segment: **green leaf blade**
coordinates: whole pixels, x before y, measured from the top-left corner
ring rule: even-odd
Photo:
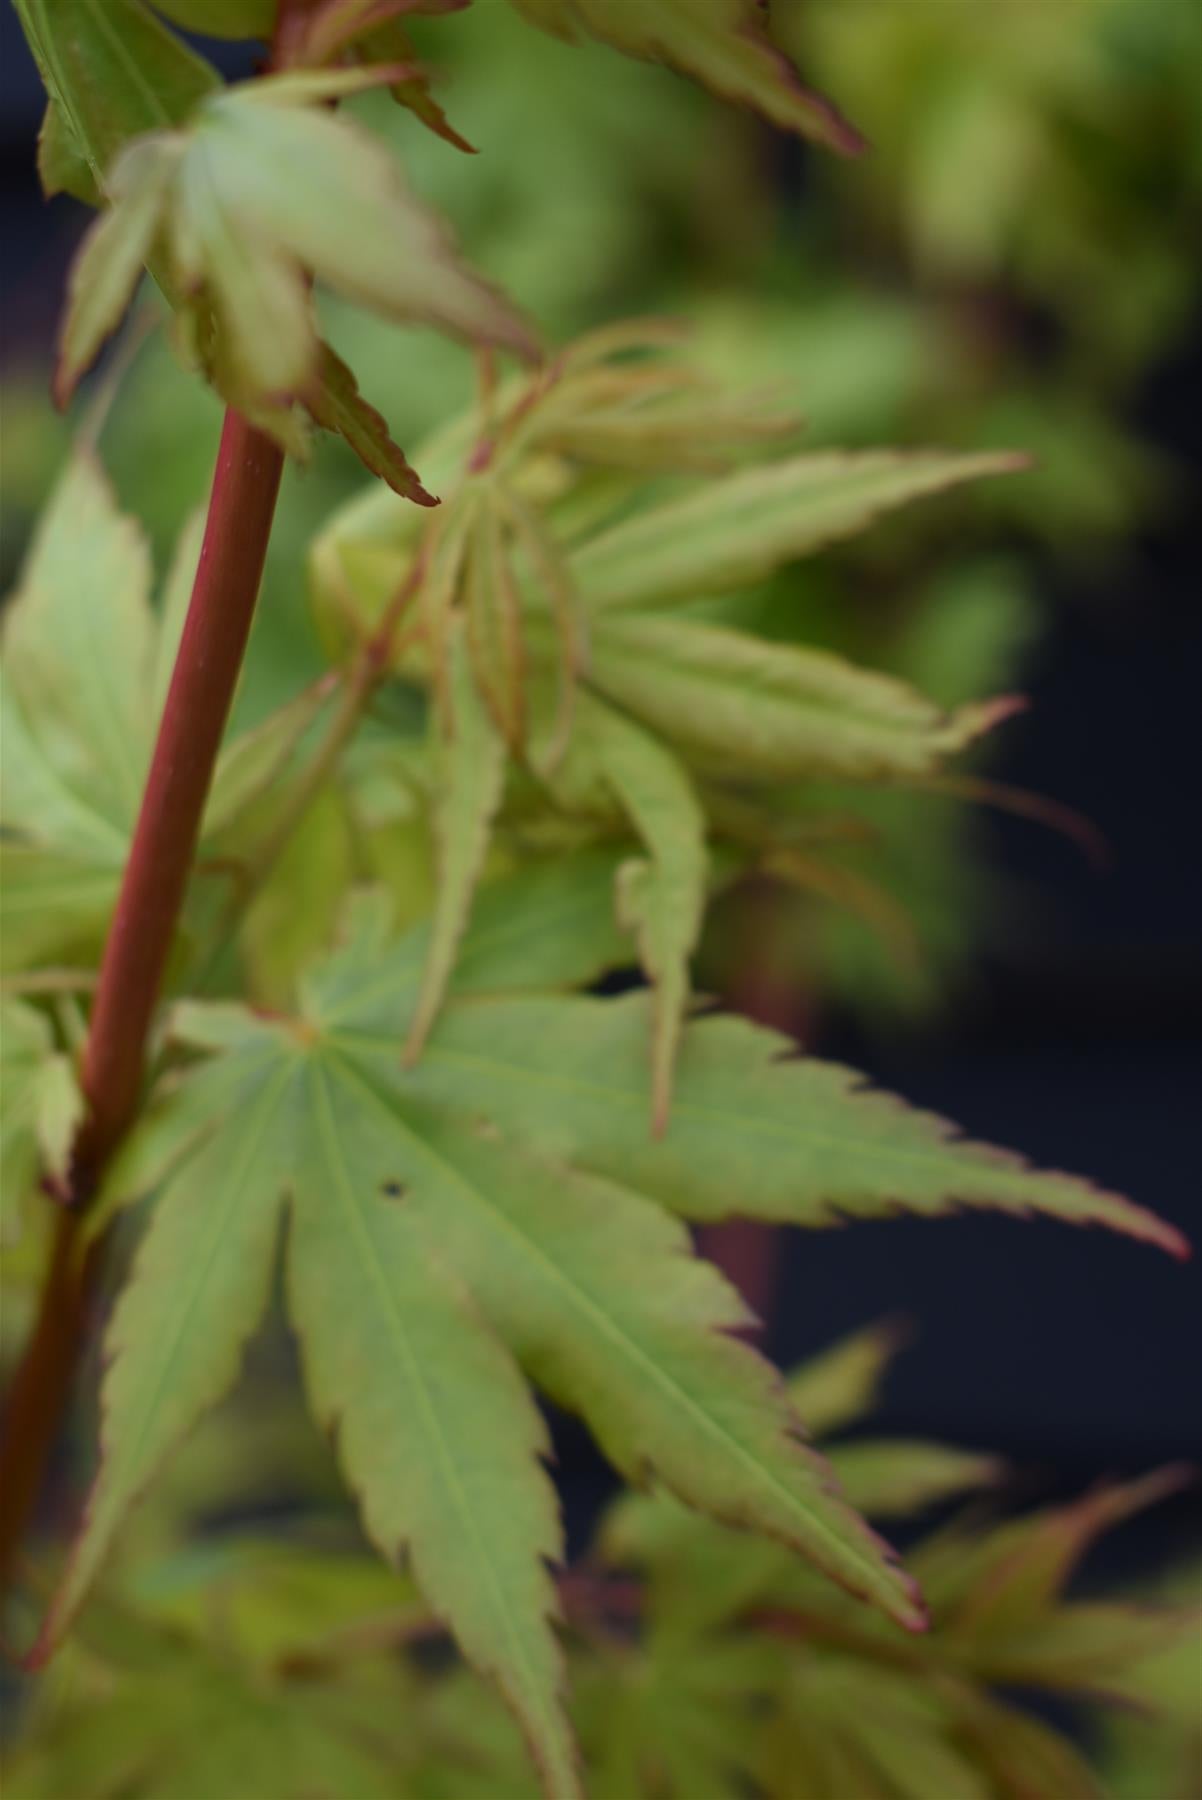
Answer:
[[[636,615],[603,619],[592,640],[592,678],[600,691],[677,746],[706,772],[724,779],[795,780],[818,776],[860,780],[927,775],[1014,709],[1016,702],[1009,698],[969,705],[950,715],[943,712],[905,682],[827,652],[796,645],[765,642],[743,632],[675,618]]]
[[[562,1705],[563,1669],[549,1621],[556,1615],[555,1594],[545,1564],[562,1550],[553,1491],[537,1462],[549,1449],[542,1422],[513,1363],[429,1249],[409,1212],[403,1180],[380,1179],[379,1171],[396,1167],[396,1146],[383,1141],[332,1061],[311,1070],[312,1150],[298,1171],[289,1259],[290,1304],[304,1350],[308,1384],[321,1420],[336,1427],[341,1460],[361,1500],[369,1534],[389,1561],[407,1547],[420,1585],[472,1661],[497,1682],[519,1719],[553,1800],[580,1793],[574,1750]]]
[[[637,994],[612,1002],[586,998],[497,1000],[487,1008],[487,1043],[466,1002],[449,1007],[414,1078],[422,1092],[457,1110],[488,1110],[551,1151],[636,1187],[698,1222],[740,1214],[807,1227],[826,1227],[846,1217],[885,1217],[901,1210],[932,1216],[966,1207],[995,1208],[1019,1216],[1043,1213],[1067,1223],[1103,1225],[1183,1257],[1189,1251],[1181,1231],[1144,1209],[1081,1178],[1034,1170],[1013,1154],[962,1139],[946,1122],[870,1089],[850,1070],[797,1054],[791,1041],[733,1017],[708,1017],[690,1025],[679,1057],[672,1119],[662,1140],[646,1140],[640,1041],[648,1023],[647,1000]]]
[[[32,1656],[36,1666],[54,1649],[89,1591],[131,1506],[198,1417],[220,1398],[234,1378],[244,1347],[266,1306],[278,1229],[279,1185],[271,1180],[271,1149],[291,1075],[290,1065],[270,1054],[257,1092],[250,1088],[237,1122],[203,1149],[157,1207],[105,1339],[109,1361],[102,1392],[102,1459],[80,1534]]]
[[[449,652],[449,689],[446,721],[436,721],[436,764],[438,768],[438,804],[435,816],[438,885],[422,981],[408,1029],[404,1054],[410,1062],[418,1057],[443,1000],[453,972],[456,948],[467,923],[473,896],[488,847],[491,826],[502,797],[507,757],[505,743],[474,683],[465,632],[457,621]]]
[[[53,385],[54,398],[60,407],[65,406],[80,379],[125,314],[158,231],[166,191],[174,172],[172,159],[153,138],[132,145],[119,161],[110,186],[111,204],[91,225],[72,265]]]
[[[573,38],[581,27],[630,55],[664,62],[692,75],[721,96],[754,107],[773,125],[814,139],[846,155],[856,155],[866,147],[861,136],[830,102],[805,87],[795,68],[768,36],[761,8],[751,0],[513,0],[522,15],[557,35]]]
[[[657,1135],[665,1130],[670,1110],[673,1075],[690,996],[690,960],[699,938],[706,895],[707,864],[704,815],[684,768],[657,741],[617,713],[593,704],[588,709],[587,730],[600,770],[648,850],[648,859],[625,863],[617,874],[618,919],[635,933],[643,966],[654,985],[654,1020],[652,1028],[652,1124]]]
[[[585,603],[594,608],[654,607],[685,602],[760,580],[781,565],[863,529],[883,511],[961,483],[1025,468],[1027,459],[1010,453],[959,453],[928,451],[807,452],[702,484],[683,497],[645,509],[595,537],[576,558],[575,569]]]
[[[221,85],[216,69],[177,39],[140,0],[17,0],[17,13],[46,88],[102,190],[113,158],[132,137],[177,126],[205,96]]]

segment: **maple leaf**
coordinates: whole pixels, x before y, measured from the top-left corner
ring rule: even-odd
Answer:
[[[560,36],[574,38],[581,28],[628,54],[666,62],[694,76],[721,95],[755,107],[775,125],[817,139],[848,155],[864,149],[863,139],[830,103],[806,89],[792,64],[770,40],[763,23],[763,9],[752,0],[512,0],[520,12],[532,22]]]
[[[718,1273],[691,1256],[685,1231],[661,1209],[623,1186],[556,1165],[426,1102],[399,1060],[395,1034],[380,1058],[370,1025],[384,1012],[392,1021],[420,978],[421,942],[380,959],[378,908],[367,908],[346,948],[310,976],[297,1020],[261,1021],[235,1005],[183,1006],[176,1019],[179,1039],[212,1055],[171,1083],[112,1171],[118,1189],[167,1179],[109,1333],[101,1467],[81,1538],[45,1636],[56,1640],[101,1565],[124,1513],[194,1420],[229,1382],[265,1301],[285,1196],[291,1197],[287,1294],[316,1411],[336,1426],[341,1462],[361,1501],[369,1532],[387,1555],[407,1547],[425,1592],[473,1659],[498,1679],[556,1793],[566,1791],[572,1759],[562,1720],[545,1559],[558,1551],[550,1489],[537,1459],[543,1442],[511,1357],[552,1397],[583,1414],[614,1463],[631,1476],[652,1474],[693,1505],[777,1537],[911,1626],[920,1616],[909,1588],[878,1544],[834,1496],[822,1467],[797,1440],[790,1411],[754,1352],[724,1333],[745,1317]],[[523,962],[524,946],[515,938],[489,955],[492,983]]]
[[[2,904],[4,966],[10,970],[95,943],[114,901],[135,821],[154,735],[183,623],[200,546],[200,521],[194,519],[182,535],[156,617],[150,605],[150,554],[138,525],[120,511],[96,459],[81,449],[72,456],[47,506],[4,617],[0,678],[5,752],[0,777],[0,820],[4,823]],[[205,843],[212,852],[248,806],[275,783],[322,702],[320,685],[295,699],[255,729],[235,736],[221,752],[205,818]]]

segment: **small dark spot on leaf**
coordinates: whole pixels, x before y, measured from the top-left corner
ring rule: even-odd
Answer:
[[[381,1185],[381,1192],[384,1197],[392,1199],[402,1199],[406,1191],[405,1183],[395,1180],[386,1180]]]

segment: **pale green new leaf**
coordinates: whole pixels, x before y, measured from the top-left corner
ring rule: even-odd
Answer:
[[[117,891],[183,624],[200,547],[202,520],[196,515],[181,534],[157,617],[150,605],[151,569],[148,548],[136,521],[120,513],[105,475],[89,453],[81,449],[69,460],[42,517],[18,584],[4,610],[0,677],[4,753],[0,763],[0,822],[3,827],[0,954],[5,969],[21,969],[48,957],[93,953]],[[251,731],[230,738],[219,757],[204,828],[209,843],[266,791],[281,792],[280,776],[326,693],[317,683]]]
[[[602,618],[592,635],[590,677],[601,692],[679,746],[707,770],[728,779],[788,780],[817,775],[862,779],[877,776],[913,776],[929,772],[1011,709],[1013,701],[984,702],[947,715],[904,681],[854,664],[829,652],[764,641],[749,634],[679,618],[655,617]]]
[[[1008,452],[871,451],[810,452],[732,474],[692,488],[685,496],[639,511],[590,540],[573,564],[583,599],[592,608],[653,607],[692,600],[760,580],[783,564],[859,531],[884,511],[961,483],[1024,468],[1026,459]]]
[[[704,814],[681,764],[653,738],[618,713],[593,702],[581,723],[599,768],[648,851],[647,858],[625,863],[618,873],[617,906],[619,921],[635,933],[641,961],[654,986],[654,1020],[652,1034],[652,1115],[655,1132],[664,1130],[670,1108],[673,1072],[689,999],[689,964],[699,936],[706,895],[707,864]]]
[[[109,205],[92,224],[72,265],[54,382],[55,398],[64,405],[79,379],[126,312],[159,229],[163,199],[174,172],[173,158],[163,154],[157,139],[137,141],[120,159],[109,186]]]
[[[1188,1252],[1181,1232],[1149,1212],[1080,1178],[1034,1170],[1014,1155],[961,1139],[946,1122],[869,1088],[851,1070],[797,1054],[790,1040],[734,1017],[707,1017],[689,1026],[678,1062],[671,1122],[661,1140],[646,1137],[642,1042],[649,1025],[647,997],[635,994],[613,1002],[586,998],[496,1000],[488,1005],[486,1033],[468,1004],[449,1006],[413,1078],[418,1091],[469,1116],[488,1110],[535,1143],[631,1185],[695,1220],[745,1215],[810,1227],[831,1225],[843,1216],[884,1217],[901,1210],[933,1215],[966,1207],[993,1207],[1021,1216],[1045,1212],[1068,1223],[1105,1225],[1182,1256]]]
[[[41,519],[17,589],[5,610],[3,634],[5,688],[20,719],[15,765],[3,771],[3,821],[49,837],[60,825],[73,842],[98,835],[85,816],[120,833],[131,823],[140,795],[149,739],[144,690],[153,647],[153,628],[147,597],[150,581],[149,551],[134,521],[118,513],[110,487],[93,457],[81,451],[71,459]],[[31,782],[25,753],[26,735],[44,767],[43,780]],[[60,804],[49,818],[45,810],[51,782],[62,790]]]
[[[473,895],[486,854],[490,828],[502,796],[506,762],[506,745],[473,680],[465,627],[456,619],[449,647],[449,681],[445,721],[436,716],[437,799],[434,823],[437,852],[438,885],[421,987],[415,1004],[406,1041],[406,1056],[412,1060],[419,1054],[445,994],[453,970],[456,948],[468,920]]]
[[[718,94],[755,108],[775,126],[814,138],[848,155],[864,149],[863,139],[827,100],[806,89],[793,65],[768,36],[762,8],[753,0],[512,0],[529,20],[558,35],[574,38],[581,27],[628,54],[667,63],[699,79]]]
[[[530,333],[506,301],[460,262],[444,224],[408,191],[393,155],[358,125],[291,96],[286,75],[276,83],[262,80],[215,98],[203,109],[193,135],[193,155],[199,156],[231,230],[243,243],[270,247],[353,299],[396,319],[427,322],[475,342],[494,343],[528,357],[536,352]],[[340,77],[337,72],[323,78],[326,89]]]

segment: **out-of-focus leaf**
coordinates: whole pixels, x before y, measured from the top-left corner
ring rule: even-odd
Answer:
[[[127,309],[158,231],[164,194],[174,172],[171,162],[160,155],[152,144],[135,144],[120,160],[109,185],[110,204],[91,226],[72,266],[55,379],[55,394],[63,404]]]
[[[745,1792],[755,1766],[755,1746],[768,1699],[778,1685],[786,1654],[782,1646],[747,1639],[665,1640],[655,1636],[624,1655],[615,1645],[583,1666],[577,1680],[577,1713],[589,1771],[591,1800],[626,1800],[630,1795],[661,1794],[668,1800],[732,1800]]]
[[[1189,1473],[1179,1467],[1170,1467],[1129,1483],[1101,1487],[1068,1506],[1044,1510],[989,1531],[952,1527],[924,1547],[921,1559],[933,1604],[951,1629],[966,1640],[997,1638],[1033,1626],[1060,1595],[1077,1564],[1100,1534],[1184,1486]]]
[[[71,457],[43,516],[15,592],[4,612],[2,669],[4,755],[0,769],[0,821],[4,825],[1,950],[5,969],[21,969],[48,957],[94,952],[120,881],[201,544],[198,517],[182,533],[157,620],[150,604],[151,569],[147,545],[135,521],[119,512],[107,481],[95,460],[82,450]],[[220,840],[253,802],[279,805],[283,772],[323,697],[320,686],[307,691],[249,732],[232,735],[219,757],[205,824],[204,852],[226,847]]]
[[[828,1448],[827,1454],[845,1492],[853,1504],[868,1516],[885,1520],[912,1515],[995,1481],[1002,1467],[998,1459],[923,1440],[865,1439]]]
[[[989,1786],[955,1742],[951,1718],[937,1697],[899,1673],[831,1654],[796,1670],[777,1730],[770,1735],[765,1773],[769,1793],[782,1799],[796,1790],[790,1785],[798,1764],[815,1770],[803,1791],[817,1800],[837,1800],[852,1794],[890,1800],[991,1800]]]
[[[156,0],[157,10],[184,30],[213,38],[237,40],[255,38],[266,40],[270,38],[275,20],[276,8],[273,0]]]
[[[581,27],[626,53],[668,63],[692,75],[723,96],[753,106],[776,126],[814,138],[848,155],[864,149],[863,139],[829,102],[806,89],[793,66],[766,34],[761,9],[750,0],[513,0],[519,10],[534,23],[561,36],[573,37]]]
[[[924,773],[972,740],[1012,708],[1012,701],[983,702],[947,716],[904,682],[821,651],[762,641],[745,633],[676,618],[628,617],[601,620],[592,637],[591,675],[597,687],[723,777],[775,780],[821,775],[860,778]]]
[[[290,402],[312,395],[317,413],[414,499],[413,477],[373,409],[359,398],[353,377],[318,339],[307,277],[314,276],[389,317],[430,323],[472,342],[494,343],[533,357],[535,341],[510,305],[460,261],[445,225],[410,194],[390,153],[359,126],[324,109],[321,102],[372,84],[375,71],[339,70],[272,75],[207,98],[184,131],[159,130],[122,150],[106,177],[114,206],[88,243],[78,276],[58,390],[63,398],[121,312],[139,257],[160,235],[167,245],[164,265],[174,301],[191,325],[194,348],[224,396],[299,453],[302,446]],[[97,264],[106,279],[97,290]]]
[[[811,1434],[822,1439],[856,1422],[875,1407],[884,1376],[904,1337],[901,1329],[886,1322],[867,1328],[837,1342],[790,1373],[787,1384],[790,1398]]]
[[[17,0],[17,12],[47,91],[102,191],[114,157],[132,137],[177,126],[221,82],[212,66],[178,40],[140,0]]]
[[[1058,1800],[1102,1800],[1102,1790],[1095,1772],[1077,1747],[1052,1727],[1028,1713],[981,1694],[960,1708],[959,1732],[986,1776],[1003,1795],[1055,1795]]]
[[[38,139],[37,162],[39,178],[45,198],[52,198],[60,193],[66,193],[88,205],[97,206],[101,204],[101,197],[91,168],[59,106],[51,98],[47,103]]]
[[[413,74],[389,84],[389,91],[394,99],[409,110],[439,138],[470,155],[474,149],[451,124],[442,106],[433,96],[431,79],[418,68]],[[394,18],[374,24],[359,36],[355,45],[356,52],[365,61],[386,64],[413,63],[415,54],[412,39],[399,20]],[[448,0],[448,4],[438,7],[433,5],[419,10],[444,11],[458,10],[468,0]],[[364,15],[370,17],[370,9],[364,8]]]

